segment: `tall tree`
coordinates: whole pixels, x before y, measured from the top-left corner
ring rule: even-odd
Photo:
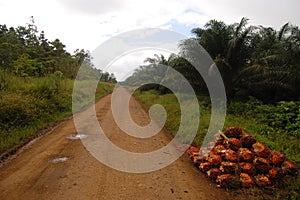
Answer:
[[[242,71],[243,77],[243,84],[250,93],[250,94],[266,101],[275,101],[295,99],[300,96],[299,89],[299,75],[300,45],[293,40],[295,33],[298,28],[290,25],[288,23],[283,25],[279,31],[274,30],[273,28],[260,26],[254,40],[255,46],[252,55],[251,65],[247,67]]]

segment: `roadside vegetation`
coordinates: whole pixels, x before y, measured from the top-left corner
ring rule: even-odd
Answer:
[[[34,19],[32,17],[26,26],[12,27],[9,28],[5,25],[0,25],[0,154],[10,147],[29,140],[34,137],[38,131],[55,123],[72,114],[72,99],[73,87],[75,78],[82,85],[88,85],[88,80],[101,80],[99,81],[95,97],[97,99],[111,92],[116,81],[114,75],[100,70],[94,67],[89,51],[77,49],[73,54],[66,51],[65,46],[59,39],[53,41],[49,41],[42,30],[40,33],[34,23]],[[91,99],[89,100],[82,98],[78,110],[89,104]],[[78,71],[81,66],[82,73],[76,77]]]
[[[138,85],[141,79],[145,80],[166,81],[164,75],[166,72],[160,69],[160,65],[166,65],[176,70],[186,78],[197,94],[208,95],[206,85],[201,76],[198,72],[186,58],[190,58],[189,60],[198,59],[193,57],[198,52],[194,52],[193,43],[198,42],[209,54],[216,65],[222,77],[225,86],[226,94],[228,101],[234,100],[247,101],[249,97],[253,97],[265,103],[275,103],[281,101],[298,101],[300,96],[300,31],[299,27],[288,23],[283,25],[280,30],[276,30],[272,27],[252,26],[248,24],[249,20],[243,17],[240,22],[228,25],[221,21],[211,20],[205,24],[203,28],[194,28],[192,31],[195,37],[181,41],[179,45],[180,51],[178,55],[172,54],[167,58],[162,55],[156,55],[152,58],[145,58],[145,64],[137,69],[134,74],[125,80],[123,84],[132,85]],[[165,88],[154,85],[148,85],[141,88],[143,90],[156,89],[162,94],[171,92]]]
[[[195,28],[191,31],[195,37],[180,42],[180,53],[176,55],[172,54],[167,59],[162,55],[156,55],[152,58],[145,58],[145,64],[137,69],[133,75],[127,78],[122,84],[137,87],[144,80],[161,79],[161,83],[170,77],[164,77],[165,71],[159,71],[161,65],[168,65],[181,73],[189,82],[198,96],[202,115],[198,134],[195,140],[196,145],[200,145],[206,132],[210,117],[210,103],[208,91],[206,85],[201,76],[183,56],[188,57],[194,55],[189,45],[191,40],[199,43],[206,49],[218,68],[224,82],[227,99],[227,114],[225,126],[241,126],[245,131],[256,135],[258,139],[264,142],[272,148],[286,153],[293,160],[300,164],[299,156],[300,114],[300,78],[300,29],[296,26],[288,23],[283,25],[279,31],[269,27],[248,25],[248,18],[242,18],[240,22],[228,25],[221,21],[211,20],[202,28]],[[147,105],[157,101],[166,107],[172,119],[168,119],[166,126],[173,133],[176,129],[175,124],[179,124],[178,118],[180,114],[179,107],[175,106],[176,100],[169,89],[157,84],[149,84],[141,86],[136,94],[139,100]]]
[[[181,42],[180,47],[181,52],[177,55],[171,54],[167,59],[162,55],[155,54],[153,58],[145,58],[145,64],[135,71],[135,73],[122,84],[134,87],[139,86],[141,80],[149,80],[161,78],[161,82],[165,81],[165,71],[153,73],[153,69],[158,69],[160,65],[168,65],[182,74],[189,82],[198,96],[201,117],[197,134],[192,145],[200,147],[206,134],[210,120],[210,100],[206,86],[200,75],[184,57],[188,57],[194,53],[190,49],[191,41],[196,41],[204,47],[214,61],[223,79],[227,97],[227,113],[224,127],[239,126],[246,132],[256,137],[258,141],[265,143],[272,149],[286,154],[288,158],[300,165],[300,92],[300,29],[296,26],[288,23],[283,25],[279,31],[271,27],[255,26],[248,25],[248,18],[242,18],[240,22],[228,25],[221,21],[211,20],[202,28],[196,28],[192,30],[194,37]],[[180,123],[180,109],[176,97],[165,87],[155,84],[147,84],[139,88],[135,93],[136,98],[148,108],[154,104],[162,104],[169,115],[165,125],[174,137]],[[300,191],[300,181],[299,176],[295,179],[287,180],[287,184],[279,186],[278,192],[275,188],[271,193],[277,199],[298,199]]]
[[[236,101],[230,102],[227,111],[224,128],[231,126],[239,126],[243,128],[244,132],[250,133],[260,141],[268,145],[271,149],[283,152],[291,159],[300,165],[300,155],[299,136],[300,102],[281,102],[275,105],[264,104],[256,99],[253,99],[246,102],[240,102]],[[153,104],[159,104],[163,105],[167,112],[168,116],[165,126],[171,133],[174,137],[178,129],[180,122],[180,108],[175,95],[171,94],[160,95],[156,90],[150,90],[152,91],[141,92],[139,91],[135,92],[135,97],[149,109]],[[200,147],[207,132],[210,120],[210,101],[209,97],[203,96],[198,96],[201,117],[200,118],[199,128],[193,144]]]
[[[6,83],[6,86],[0,90],[0,152],[14,145],[15,145],[32,136],[39,130],[47,126],[50,126],[68,116],[72,115],[72,96],[74,80],[63,77],[61,73],[56,73],[43,77],[20,77],[13,75],[4,73],[0,71],[0,77],[1,81]],[[104,82],[99,82],[95,97],[97,99],[111,92],[114,86],[114,83]],[[83,101],[81,107],[81,108],[89,104],[91,102]],[[81,80],[82,84],[87,81]]]
[[[234,101],[229,103],[225,122],[224,128],[232,126],[238,126],[242,127],[244,132],[249,133],[257,138],[257,140],[264,143],[273,150],[279,151],[285,153],[287,157],[299,164],[300,164],[299,129],[300,102],[280,102],[274,105],[268,104],[263,104],[260,100],[252,99],[246,102]],[[148,91],[135,91],[135,97],[148,108],[155,104],[161,104],[166,110],[168,115],[165,125],[166,128],[174,137],[177,132],[180,122],[180,107],[174,94],[167,94],[161,95],[157,90],[152,90]],[[198,96],[200,115],[200,121],[198,131],[193,143],[194,146],[201,147],[204,138],[207,133],[210,120],[210,99],[206,96]],[[283,189],[274,189],[271,192],[275,199],[297,199],[299,196],[300,182],[299,175],[297,178],[287,179],[285,180],[285,185],[278,186]],[[247,191],[252,195],[256,195],[264,191],[253,190],[255,191]]]
[[[300,134],[300,29],[296,26],[288,23],[283,25],[279,31],[271,27],[255,26],[248,25],[248,18],[242,18],[240,22],[229,25],[221,21],[211,20],[202,27],[197,27],[192,30],[194,37],[180,42],[180,52],[177,56],[173,54],[167,59],[162,55],[157,55],[153,58],[145,58],[145,65],[136,70],[134,74],[121,83],[133,87],[139,86],[140,77],[164,81],[165,68],[159,68],[159,64],[168,65],[183,75],[190,83],[197,95],[199,101],[201,117],[198,131],[193,143],[197,146],[201,146],[210,121],[210,101],[205,83],[198,72],[194,68],[184,57],[192,55],[189,47],[190,41],[196,41],[205,48],[215,63],[223,79],[228,100],[225,127],[232,126],[241,126],[244,131],[253,134],[259,141],[268,145],[271,149],[283,152],[292,160],[300,164],[299,138]],[[89,51],[77,49],[74,53],[68,53],[63,43],[58,39],[51,41],[47,39],[44,32],[39,32],[32,17],[26,26],[10,27],[0,24],[0,154],[7,149],[31,137],[39,130],[61,120],[72,113],[72,94],[75,77],[81,84],[88,87],[90,79],[95,80],[100,79],[95,97],[98,98],[112,91],[116,80],[113,74],[99,70],[94,66]],[[172,135],[176,134],[180,120],[180,108],[175,97],[167,88],[154,84],[149,84],[141,87],[134,95],[148,108],[153,104],[162,104],[167,111],[168,117],[165,125]],[[274,197],[280,199],[299,199],[300,188],[299,175],[297,179],[292,181],[284,186],[283,190],[272,192]],[[78,110],[89,104],[91,99],[85,99],[84,90],[76,96],[80,104]],[[77,76],[80,66],[83,73]]]

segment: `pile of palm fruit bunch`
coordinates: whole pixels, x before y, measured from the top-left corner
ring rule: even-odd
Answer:
[[[186,150],[194,164],[198,168],[220,187],[227,188],[241,188],[239,187],[247,188],[255,186],[264,187],[272,186],[277,182],[283,179],[285,175],[293,176],[297,176],[297,165],[286,157],[283,153],[272,151],[264,144],[257,141],[254,137],[249,134],[243,134],[241,127],[228,127],[224,133],[220,132],[214,136],[214,142],[210,142],[207,147],[198,148],[193,146],[191,146]]]

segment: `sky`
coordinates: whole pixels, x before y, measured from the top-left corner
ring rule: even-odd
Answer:
[[[250,25],[257,25],[270,26],[278,29],[287,22],[289,22],[295,25],[300,25],[300,0],[183,0],[97,0],[0,0],[0,24],[5,24],[8,26],[25,26],[29,21],[30,16],[33,16],[39,31],[44,31],[47,38],[51,40],[58,38],[66,45],[66,49],[71,53],[78,48],[93,51],[105,41],[121,33],[137,29],[148,28],[159,28],[172,30],[189,37],[191,36],[190,31],[192,28],[201,27],[208,21],[212,19],[221,20],[229,24],[240,21],[241,17],[246,17],[250,19]],[[129,56],[127,59],[123,57],[123,61],[118,61],[119,65],[130,65],[137,62],[138,58],[140,63],[143,61],[141,55],[136,56]],[[117,71],[113,71],[118,76]]]

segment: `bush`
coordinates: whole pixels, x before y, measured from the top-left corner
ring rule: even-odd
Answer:
[[[244,117],[248,118],[254,115],[256,115],[260,113],[260,108],[263,104],[262,102],[254,98],[250,98],[250,100],[246,102],[237,101],[233,101],[229,103],[227,110],[227,111],[229,114],[240,115]]]
[[[278,105],[272,106],[262,106],[263,118],[260,120],[264,123],[266,123],[270,126],[274,128],[279,130],[284,131],[291,135],[299,135],[300,133],[300,102],[286,102],[282,101],[277,104]]]
[[[258,120],[259,122],[267,125],[273,129],[278,132],[285,132],[290,135],[300,135],[300,102],[296,102],[292,101],[288,102],[282,101],[274,105],[270,104],[264,104],[260,101],[253,98],[246,102],[234,101],[229,104],[227,111],[227,113],[249,119],[254,118]]]
[[[23,139],[27,138],[33,134],[37,130],[62,119],[71,113],[72,107],[73,80],[64,79],[59,71],[47,77],[41,77],[37,78],[29,77],[18,77],[0,71],[0,80],[4,80],[5,84],[0,84],[0,152],[5,149],[13,145],[18,143]],[[115,85],[108,83],[99,83],[96,94],[97,98],[103,96],[112,90]],[[85,107],[88,104],[84,104]]]
[[[19,127],[17,126],[23,127],[27,125],[28,125],[34,121],[36,117],[36,113],[33,112],[34,108],[34,104],[31,104],[28,98],[25,98],[19,95],[15,94],[11,94],[4,96],[0,101],[0,129],[4,129],[7,130],[12,128],[13,127]]]

